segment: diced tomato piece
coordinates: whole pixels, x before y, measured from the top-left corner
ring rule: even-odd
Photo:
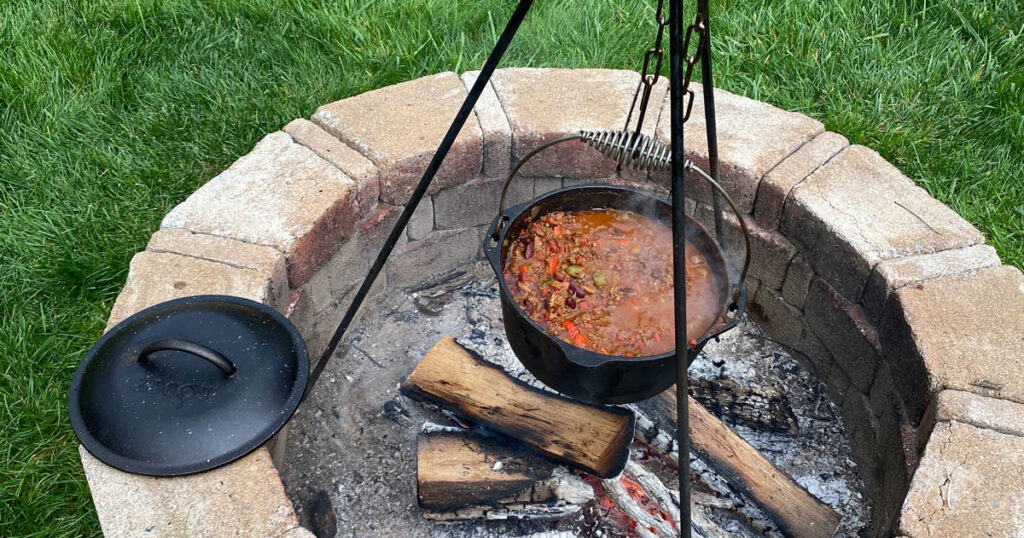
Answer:
[[[563,326],[571,338],[575,338],[579,333],[579,331],[575,324],[570,320],[563,321]]]
[[[651,339],[655,342],[660,342],[663,340],[662,339],[661,335],[657,332],[652,332],[651,337]]]
[[[557,244],[553,239],[548,239],[547,244],[552,253],[556,253],[560,252],[560,250]]]
[[[546,272],[549,275],[553,275],[558,266],[558,258],[553,256],[548,258]]]
[[[588,341],[585,336],[581,333],[577,333],[573,338],[573,344],[578,347],[584,348],[588,345]]]

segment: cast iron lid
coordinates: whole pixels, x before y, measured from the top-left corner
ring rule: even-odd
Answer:
[[[237,297],[208,295],[177,299],[142,310],[115,326],[95,343],[77,369],[69,394],[69,411],[73,429],[86,450],[108,465],[133,473],[163,476],[187,474],[217,467],[243,456],[264,443],[291,418],[305,391],[309,370],[308,350],[295,327],[283,316],[263,304]]]

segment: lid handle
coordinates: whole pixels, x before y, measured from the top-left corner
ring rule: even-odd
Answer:
[[[166,338],[151,342],[142,348],[138,361],[147,364],[150,354],[160,351],[182,351],[203,358],[216,366],[229,376],[233,375],[237,370],[236,366],[228,359],[218,352],[206,346],[190,341],[172,338]]]

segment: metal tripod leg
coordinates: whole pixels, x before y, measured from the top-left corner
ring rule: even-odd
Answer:
[[[708,0],[698,0],[698,10],[703,13],[704,31],[701,35],[699,49],[701,56],[701,81],[703,90],[706,127],[709,158],[709,171],[712,178],[721,185],[715,112],[714,87],[711,58],[711,45]],[[712,199],[716,238],[720,245],[725,245],[723,211],[721,196],[717,191],[712,190]]]

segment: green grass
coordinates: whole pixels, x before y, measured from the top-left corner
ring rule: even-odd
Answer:
[[[512,8],[512,2],[416,0],[379,2],[227,0],[205,7],[193,2],[12,0],[0,4],[0,536],[93,536],[99,532],[65,410],[66,391],[77,362],[100,332],[132,258],[172,206],[252,147],[258,139],[296,117],[307,117],[322,103],[438,71],[478,69]],[[720,87],[812,116],[856,142],[876,149],[924,188],[979,227],[1007,263],[1024,266],[1024,9],[1015,1],[802,0],[792,2],[727,0],[713,3],[716,81]],[[636,68],[652,37],[650,2],[538,2],[506,57],[505,65]]]

